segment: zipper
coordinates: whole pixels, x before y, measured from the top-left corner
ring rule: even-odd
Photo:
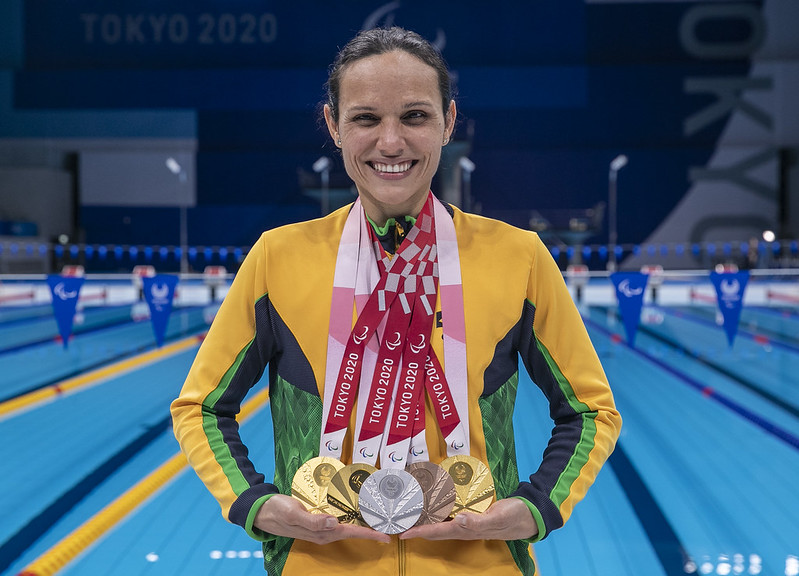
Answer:
[[[398,576],[405,576],[405,541],[398,538]]]

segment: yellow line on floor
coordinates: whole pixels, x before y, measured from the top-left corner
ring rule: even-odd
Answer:
[[[135,356],[95,370],[90,371],[0,403],[0,420],[18,411],[31,408],[66,393],[73,392],[82,388],[99,383],[103,380],[120,375],[127,372],[176,354],[200,343],[201,338],[197,336],[191,336],[168,345]]]
[[[52,576],[61,570],[105,534],[138,508],[144,505],[147,500],[187,467],[187,461],[183,453],[178,453],[60,541],[21,571],[18,576]],[[256,394],[243,405],[237,420],[243,422],[268,401],[268,389],[264,389]]]

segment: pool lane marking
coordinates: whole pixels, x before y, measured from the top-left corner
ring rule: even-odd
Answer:
[[[712,359],[696,350],[692,350],[685,346],[675,337],[671,337],[659,331],[646,326],[641,326],[641,330],[653,338],[663,343],[693,359],[705,366],[727,377],[746,389],[759,396],[795,417],[799,418],[799,407],[786,400],[779,395],[766,389],[757,383],[737,373],[732,369],[721,365]],[[713,328],[715,324],[691,314],[678,314],[673,311],[663,309],[664,314],[668,314],[687,321],[704,325]],[[791,352],[799,352],[797,348],[789,345],[771,340],[768,344],[785,349]],[[755,335],[745,330],[739,330],[739,334],[758,343]],[[713,389],[707,386],[702,390],[704,395],[710,393]]]
[[[84,388],[98,384],[110,378],[118,376],[177,354],[200,344],[203,335],[195,335],[164,346],[109,365],[44,387],[0,403],[0,420],[4,419],[25,409],[31,409],[67,393],[73,393]]]
[[[612,338],[614,342],[623,344],[633,352],[639,355],[673,375],[679,380],[700,392],[705,397],[713,400],[750,421],[769,434],[784,442],[795,449],[799,450],[799,437],[758,415],[734,401],[728,398],[711,387],[691,377],[661,360],[637,348],[631,346],[621,338],[613,339],[614,333],[589,318],[583,317],[584,323]]]
[[[668,518],[624,449],[622,440],[620,440],[611,454],[608,461],[647,537],[667,576],[684,576],[686,572],[685,567],[689,554]]]
[[[99,486],[171,428],[172,418],[168,415],[157,422],[143,427],[144,431],[114,453],[62,493],[53,495],[54,499],[37,514],[31,518],[0,546],[0,574],[5,573],[6,569],[26,552],[55,524],[68,514]]]
[[[137,509],[143,506],[170,481],[187,468],[188,463],[184,454],[180,451],[164,463],[41,555],[21,571],[17,576],[52,576],[61,570]],[[268,388],[264,388],[243,405],[237,420],[242,423],[268,402]]]

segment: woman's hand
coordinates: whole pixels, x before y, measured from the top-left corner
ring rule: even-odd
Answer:
[[[369,528],[354,525],[340,524],[334,516],[325,514],[312,514],[306,510],[302,503],[291,497],[281,494],[276,494],[268,499],[257,512],[254,522],[254,527],[270,534],[304,540],[319,544],[326,544],[331,542],[348,538],[358,538],[374,540],[386,543],[390,542],[390,536]]]
[[[463,540],[516,540],[529,538],[538,534],[538,528],[533,516],[525,503],[515,497],[496,501],[482,514],[466,512],[459,513],[452,521],[414,527],[401,534],[399,539],[420,538],[432,540],[444,540],[448,539]]]

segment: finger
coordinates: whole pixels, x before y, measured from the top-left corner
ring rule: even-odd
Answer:
[[[353,538],[373,540],[384,543],[390,543],[391,539],[389,535],[372,529],[355,525],[350,525],[345,524],[339,525],[336,530],[337,536],[339,535],[343,538]]]
[[[479,539],[480,535],[474,531],[474,526],[469,527],[469,520],[466,516],[477,516],[469,513],[462,513],[457,515],[454,520],[445,522],[414,527],[400,535],[400,539],[421,538],[432,540],[458,539],[460,540]]]

